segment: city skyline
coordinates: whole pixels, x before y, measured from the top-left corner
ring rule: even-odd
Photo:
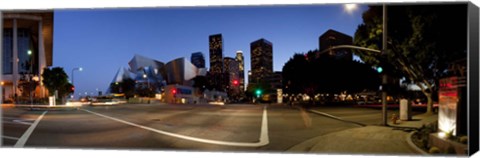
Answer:
[[[81,93],[96,94],[96,89],[105,92],[118,67],[126,67],[126,63],[134,54],[138,54],[161,61],[167,61],[181,57],[189,59],[192,52],[202,52],[205,56],[205,63],[210,63],[208,52],[209,47],[208,36],[216,34],[222,34],[223,42],[223,57],[235,57],[236,51],[243,50],[245,58],[245,77],[250,69],[250,43],[261,38],[269,39],[275,46],[273,50],[273,71],[281,71],[284,64],[294,53],[301,53],[309,50],[318,49],[318,37],[330,28],[352,36],[361,20],[361,15],[368,6],[361,6],[352,13],[347,13],[341,4],[336,5],[286,6],[259,6],[215,8],[211,7],[183,8],[168,8],[118,9],[72,10],[55,11],[53,66],[63,67],[69,74],[74,67],[84,67],[82,72],[75,72],[75,78],[76,94]],[[87,76],[98,76],[92,79]],[[205,65],[210,68],[209,64]]]
[[[470,59],[478,56],[478,45],[471,45],[480,38],[471,32],[478,32],[479,8],[470,2],[430,4],[362,4],[309,5],[245,6],[93,9],[89,10],[30,10],[1,12],[0,17],[3,28],[0,32],[2,56],[0,92],[1,96],[0,143],[1,147],[24,148],[51,148],[137,150],[158,150],[222,152],[289,153],[322,154],[328,153],[427,156],[470,156],[478,152],[478,118],[470,117],[479,114],[478,100],[470,96],[478,96],[478,73],[478,61]]]

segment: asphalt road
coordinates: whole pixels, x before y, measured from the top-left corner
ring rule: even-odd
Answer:
[[[347,129],[362,127],[358,124],[379,124],[381,120],[381,110],[368,108],[340,107],[325,107],[306,110],[300,108],[277,105],[229,104],[223,106],[213,105],[203,105],[133,104],[131,105],[97,106],[84,106],[77,110],[39,110],[33,111],[25,109],[10,107],[2,107],[3,135],[3,142],[5,147],[27,147],[109,149],[168,150],[207,151],[257,151],[278,152],[285,151],[293,146],[318,136]],[[312,112],[311,110],[318,111],[334,115],[342,119],[336,119]]]

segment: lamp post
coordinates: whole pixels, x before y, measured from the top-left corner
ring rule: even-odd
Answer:
[[[330,51],[334,49],[347,48],[352,49],[356,49],[373,52],[380,53],[380,55],[384,56],[386,52],[387,48],[387,10],[385,2],[383,5],[382,18],[382,51],[366,48],[356,46],[346,45],[333,46],[319,53],[320,54]],[[382,125],[387,126],[388,126],[387,121],[387,92],[385,88],[388,82],[387,74],[383,71],[382,78]],[[346,5],[345,6],[345,10],[350,13],[357,8],[356,5],[352,4],[348,4]]]
[[[143,78],[147,81],[147,86],[150,91],[150,89],[149,79],[146,77],[148,77],[147,74],[143,74]]]
[[[29,90],[31,105],[33,105],[32,89],[32,83],[33,85],[32,78],[33,77],[29,77],[33,74],[33,66],[32,51],[30,50],[28,50],[27,53],[29,57],[30,61],[29,63],[30,65],[30,69],[29,67],[30,74],[28,76],[30,84],[29,87],[30,87]]]
[[[388,81],[387,80],[387,74],[384,72],[382,76],[382,110],[383,116],[382,125],[387,126],[388,126],[387,121],[387,103],[386,99],[387,97],[387,93],[385,89],[385,87]],[[386,14],[387,10],[385,2],[383,5],[382,17],[383,23],[382,27],[383,31],[382,38],[382,55],[385,55],[387,48],[387,18]]]
[[[76,86],[74,84],[74,71],[78,70],[79,71],[83,71],[83,68],[81,67],[75,67],[77,68],[73,68],[71,72],[72,80],[72,86]],[[72,100],[74,97],[74,93],[72,93]]]
[[[386,93],[385,87],[388,81],[387,80],[387,76],[385,72],[380,66],[377,70],[380,73],[382,73],[382,125],[387,126],[388,126],[387,121],[387,104],[386,100],[387,96],[387,91]],[[378,50],[361,47],[357,46],[347,45],[339,45],[337,46],[333,46],[321,52],[319,52],[319,56],[320,55],[324,53],[329,52],[335,49],[343,49],[347,48],[350,49],[354,49],[378,53],[383,56],[386,49],[385,45],[382,50],[383,51]]]
[[[350,14],[355,10],[357,9],[357,4],[345,4],[344,7],[345,11]]]

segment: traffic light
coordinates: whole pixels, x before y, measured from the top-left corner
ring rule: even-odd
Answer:
[[[239,80],[234,80],[233,83],[236,87],[239,83],[238,82],[238,81]]]
[[[177,90],[176,89],[172,89],[172,94],[176,95],[175,94],[177,93]]]
[[[377,69],[376,69],[378,73],[382,73],[383,72],[383,68],[381,67],[377,67]]]
[[[74,93],[75,88],[73,85],[71,88],[72,93],[73,91]]]
[[[256,95],[261,95],[262,91],[259,89],[258,89],[255,91]]]

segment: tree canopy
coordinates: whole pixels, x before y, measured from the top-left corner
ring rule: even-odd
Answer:
[[[43,81],[42,81],[45,86],[48,90],[50,96],[54,95],[56,90],[58,92],[58,96],[63,98],[69,94],[73,93],[72,89],[73,85],[68,82],[68,75],[67,75],[62,67],[56,67],[52,68],[44,68],[44,71],[42,75]]]
[[[134,96],[135,92],[135,88],[136,84],[134,80],[129,78],[126,78],[121,81],[122,82],[112,83],[110,84],[110,88],[112,93],[123,93],[127,99]]]
[[[432,94],[436,92],[438,87],[435,86],[439,78],[448,75],[448,68],[453,61],[466,57],[467,31],[467,4],[456,5],[450,4],[448,5],[410,5],[406,6],[398,5],[387,7],[387,51],[383,54],[381,59],[378,55],[371,53],[358,53],[362,60],[369,64],[376,65],[383,65],[393,67],[387,73],[402,76],[419,87],[428,100],[428,104],[427,113],[430,113],[433,103]],[[382,50],[382,6],[370,6],[369,10],[363,13],[363,24],[359,25],[354,37],[354,45]]]
[[[282,73],[283,77],[284,92],[292,94],[306,94],[312,97],[318,93],[327,93],[336,94],[346,91],[349,93],[356,93],[365,90],[378,90],[380,82],[379,74],[370,66],[356,61],[339,59],[335,59],[334,57],[324,56],[317,57],[318,51],[310,51],[305,54],[296,54],[284,65]]]

